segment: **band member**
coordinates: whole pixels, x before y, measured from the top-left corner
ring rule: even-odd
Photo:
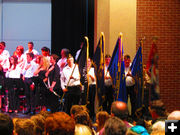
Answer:
[[[111,58],[111,56],[110,55],[106,55],[105,58],[105,73],[104,80],[105,78],[104,85],[105,83],[104,92],[105,92],[104,95],[103,106],[103,110],[108,112],[109,113],[110,113],[111,107],[111,105],[114,99],[113,95],[114,93],[114,91],[112,87],[112,79],[108,70],[107,71]]]
[[[87,72],[88,80],[89,90],[88,95],[88,99],[87,108],[89,109],[89,113],[92,120],[94,119],[95,115],[94,104],[95,100],[96,88],[96,79],[94,69],[94,67],[92,67],[92,63],[90,58],[89,57],[87,66],[88,68],[88,74]]]
[[[45,110],[47,105],[47,100],[46,102],[47,97],[46,99],[47,91],[48,91],[43,81],[46,77],[45,74],[47,71],[50,65],[49,61],[43,56],[42,55],[38,55],[36,59],[36,63],[38,64],[38,67],[34,73],[34,75],[33,80],[36,86],[36,105],[40,107],[41,107],[41,109]]]
[[[61,76],[61,87],[63,91],[65,94],[65,107],[66,107],[65,109],[66,113],[70,114],[70,109],[72,105],[74,105],[79,104],[81,92],[80,75],[78,67],[78,65],[74,64],[74,59],[70,53],[67,59],[67,61],[68,65],[63,69]]]
[[[26,54],[27,56],[27,60],[24,67],[23,72],[23,77],[22,77],[24,81],[25,89],[26,100],[27,106],[27,111],[24,113],[27,114],[31,112],[31,114],[35,114],[35,95],[34,84],[32,80],[33,74],[37,68],[37,64],[33,61],[34,54],[32,53],[28,53]]]
[[[57,66],[57,61],[59,57],[55,54],[52,54],[50,57],[50,62],[51,64],[45,75],[47,77],[48,77],[47,81],[49,88],[49,90],[47,94],[48,94],[47,98],[48,108],[49,110],[50,108],[51,112],[57,112],[59,108],[59,97],[54,93],[58,93],[56,94],[60,95],[60,70],[58,64]]]
[[[21,69],[18,65],[18,58],[16,56],[12,56],[9,58],[10,64],[10,66],[7,72],[6,73],[7,81],[8,91],[9,89],[8,93],[9,105],[9,109],[8,107],[9,111],[7,112],[11,113],[13,112],[17,113],[19,108],[19,92],[22,85],[22,80],[20,79]]]

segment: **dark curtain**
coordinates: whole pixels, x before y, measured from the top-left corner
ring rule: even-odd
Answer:
[[[76,52],[80,47],[80,44],[83,40],[84,36],[88,36],[89,40],[90,48],[90,55],[92,55],[94,47],[94,0],[52,0],[52,39],[51,37],[52,42],[51,49],[51,53],[54,53],[60,55],[60,52],[62,48],[68,48],[71,52],[74,57]]]

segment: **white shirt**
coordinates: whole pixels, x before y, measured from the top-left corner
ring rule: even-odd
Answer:
[[[26,62],[24,67],[23,72],[22,72],[25,78],[29,78],[33,77],[33,75],[38,66],[38,64],[36,64],[33,60],[29,63]],[[27,66],[30,66],[27,70],[26,69]]]
[[[35,55],[39,55],[39,52],[36,50],[34,49],[30,52],[28,51],[30,50],[27,50],[23,53],[26,55],[28,53],[32,53],[31,52]]]
[[[12,68],[14,68],[14,64],[13,66],[12,64],[11,69],[8,69],[10,70],[6,72],[6,77],[9,78],[20,78],[21,70],[21,68],[17,65],[15,69]]]
[[[67,58],[61,58],[57,63],[58,67],[59,65],[60,71],[60,75],[62,73],[63,69],[67,64]],[[65,63],[65,66],[64,67],[60,65],[63,63]]]
[[[75,66],[75,64],[72,66],[72,68],[67,65],[63,70],[61,76],[60,80],[61,78],[61,88],[64,89],[66,89],[64,88],[68,85],[69,86],[75,86],[80,85],[80,75],[78,67],[78,65]],[[70,79],[70,81],[69,79],[71,75],[71,74],[74,79]],[[74,69],[73,75],[72,72],[73,70]],[[68,80],[69,81],[69,85],[68,82]],[[75,67],[75,70],[74,68]]]
[[[75,60],[77,60],[79,55],[81,51],[81,49],[79,49],[76,53]]]
[[[88,78],[89,84],[90,85],[96,84],[96,79],[94,69],[95,68],[91,67],[88,73],[90,75],[94,77],[94,82],[91,78],[91,77]]]
[[[135,80],[132,78],[134,77],[128,76],[127,77],[128,71],[131,75],[130,65],[129,67],[125,67],[125,72],[126,82],[126,86],[133,86],[135,84]]]
[[[107,86],[111,86],[112,84],[112,79],[110,78],[109,79],[105,79],[105,85]],[[105,72],[104,76],[108,77],[111,77],[109,71],[107,71],[107,67],[108,69],[107,65],[105,68]]]
[[[8,69],[10,64],[9,63],[9,58],[10,56],[8,51],[7,50],[3,50],[3,51],[0,55],[0,66],[1,64],[5,72],[7,69]]]

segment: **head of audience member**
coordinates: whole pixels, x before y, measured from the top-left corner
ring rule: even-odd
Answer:
[[[80,124],[76,124],[75,127],[75,135],[93,135],[93,132],[91,128],[86,125]]]
[[[69,49],[63,48],[61,51],[61,58],[67,58],[70,52]]]
[[[89,115],[87,111],[83,110],[81,111],[77,114],[74,116],[75,123],[77,124],[81,124],[89,126],[91,129],[92,127],[92,122]]]
[[[75,131],[75,123],[74,119],[69,116],[69,115],[64,112],[56,112],[51,114],[46,118],[45,123],[45,135],[74,135]]]
[[[74,119],[75,115],[79,113],[84,110],[88,110],[87,109],[85,106],[79,105],[72,105],[71,109],[70,110],[70,114],[73,119]]]
[[[53,65],[55,65],[59,58],[60,57],[55,54],[52,54],[50,57],[50,63]]]
[[[131,62],[130,55],[125,55],[124,57],[124,61],[125,67],[129,67]]]
[[[11,56],[9,59],[10,65],[10,69],[12,65],[14,65],[14,69],[15,69],[17,64],[18,64],[18,58],[15,56]]]
[[[16,50],[13,55],[17,56],[21,56],[24,52],[24,47],[20,45],[16,47]]]
[[[120,119],[116,117],[111,117],[105,122],[104,129],[104,134],[107,135],[125,135],[127,130],[127,128],[124,122]]]
[[[130,130],[138,134],[139,135],[149,135],[149,134],[145,127],[144,127],[140,125],[138,125],[131,127]]]
[[[69,67],[72,67],[74,63],[74,59],[72,55],[70,53],[67,58],[67,62]]]
[[[163,131],[165,134],[165,121],[159,121],[155,122],[152,126],[152,132],[159,131]]]
[[[167,119],[170,120],[180,120],[180,110],[176,110],[174,111],[169,114]]]
[[[99,111],[96,115],[97,131],[97,132],[101,130],[104,126],[105,123],[108,118],[109,120],[110,115],[105,111]]]
[[[0,134],[5,135],[13,135],[14,126],[13,123],[12,119],[9,115],[1,113],[0,114]]]
[[[32,53],[28,53],[26,54],[27,56],[27,62],[31,62],[33,60],[34,56],[34,54]]]
[[[44,131],[45,119],[42,115],[38,114],[36,115],[30,117],[32,118],[30,118],[35,124],[35,131],[36,135],[42,135]]]
[[[119,101],[114,101],[111,106],[111,116],[115,116],[123,120],[127,120],[128,115],[128,111],[127,104],[125,102]]]
[[[43,116],[45,119],[52,113],[50,111],[42,110],[39,112],[39,115]]]
[[[34,43],[32,42],[28,42],[28,47],[29,51],[32,51],[34,46]]]
[[[109,65],[111,60],[111,56],[108,54],[106,54],[105,57],[105,64],[108,66]]]
[[[48,54],[50,53],[49,50],[50,49],[46,47],[42,47],[41,50],[43,56],[50,56]]]
[[[20,118],[16,120],[15,123],[15,127],[14,125],[15,129],[14,127],[15,130],[15,134],[18,135],[34,135],[35,133],[35,123],[31,120],[26,118],[22,119],[20,119]]]

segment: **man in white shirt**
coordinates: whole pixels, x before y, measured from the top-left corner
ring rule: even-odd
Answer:
[[[38,51],[34,49],[34,43],[32,42],[28,42],[28,50],[27,50],[23,53],[26,55],[28,53],[33,53],[34,54],[34,58],[36,58],[36,56],[40,54],[39,53]]]
[[[61,76],[61,87],[63,91],[64,93],[65,91],[65,107],[66,107],[65,109],[66,113],[70,114],[70,109],[72,105],[79,104],[81,92],[80,75],[78,67],[78,65],[75,65],[74,62],[74,57],[73,59],[72,55],[69,55],[67,59],[67,61],[68,65],[63,69]]]
[[[33,87],[33,83],[32,80],[33,74],[37,68],[37,64],[33,61],[34,54],[32,53],[28,53],[26,54],[27,56],[27,60],[24,67],[22,74],[23,74],[23,78],[25,86],[25,91],[27,106],[27,111],[24,113],[27,114],[31,112],[33,114],[35,114],[35,91]]]
[[[6,49],[5,51],[6,44],[5,46],[5,42],[0,42],[0,64],[3,68],[3,71],[6,72],[8,70],[9,66],[9,59],[10,55],[8,51]]]
[[[136,104],[136,93],[134,88],[135,84],[135,81],[133,76],[132,76],[130,68],[131,64],[131,60],[129,55],[125,55],[124,57],[125,69],[126,85],[127,97],[127,99],[129,95],[130,96],[131,108],[131,117],[134,118],[135,118]]]

